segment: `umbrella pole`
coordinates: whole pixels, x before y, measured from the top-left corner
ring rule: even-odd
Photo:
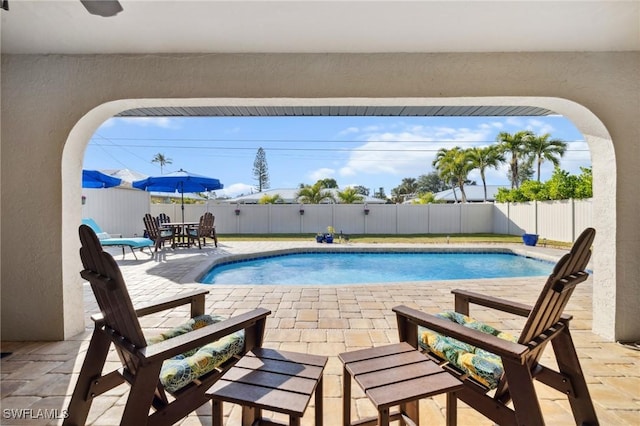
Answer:
[[[184,211],[184,194],[185,193],[181,192],[181,201],[182,219],[183,227],[185,222]]]
[[[184,207],[184,185],[181,181],[181,205],[182,225],[181,232],[183,233],[182,242],[184,245],[184,238],[187,238],[187,245],[189,241],[187,236],[186,236],[188,232],[185,226]]]

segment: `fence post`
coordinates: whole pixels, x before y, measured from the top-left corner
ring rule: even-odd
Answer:
[[[570,200],[571,210],[571,233],[572,243],[575,242],[576,238],[576,220],[575,205],[575,201],[572,197]]]

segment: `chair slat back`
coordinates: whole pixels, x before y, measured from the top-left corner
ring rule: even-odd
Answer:
[[[547,280],[536,303],[528,317],[519,339],[519,343],[526,344],[559,321],[564,309],[576,286],[588,278],[588,274],[585,270],[591,255],[591,249],[596,231],[592,228],[587,228],[578,238],[569,252],[562,257]]]
[[[116,348],[122,361],[129,370],[133,372],[137,370],[137,360],[130,355],[131,347],[123,351],[124,345],[134,346],[139,349],[147,346],[146,340],[142,331],[125,283],[118,265],[110,254],[103,251],[100,243],[94,231],[88,225],[80,225],[79,233],[82,246],[80,250],[80,255],[84,269],[81,273],[82,277],[89,281],[98,304],[106,327],[112,329],[124,339],[119,346],[116,342]]]
[[[162,224],[166,223],[170,223],[171,221],[170,217],[164,213],[160,213],[158,217],[158,223]]]
[[[148,213],[144,215],[143,221],[146,229],[149,235],[149,238],[155,241],[160,237],[160,232],[159,228],[158,219],[152,216],[152,215]]]
[[[199,236],[204,237],[211,236],[213,231],[214,225],[214,217],[211,212],[207,212],[200,218],[199,231]]]

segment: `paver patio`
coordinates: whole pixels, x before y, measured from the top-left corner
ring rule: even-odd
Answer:
[[[235,315],[258,306],[273,310],[268,320],[264,347],[329,356],[324,382],[324,416],[326,426],[341,424],[342,366],[337,356],[341,352],[398,342],[395,319],[391,309],[394,305],[404,304],[432,313],[454,307],[450,289],[461,287],[526,303],[534,301],[544,280],[538,278],[432,282],[428,283],[312,286],[257,286],[237,285],[211,286],[207,301],[207,310],[224,315]],[[51,413],[63,415],[73,389],[89,341],[92,324],[88,317],[98,309],[89,287],[85,284],[85,305],[87,331],[64,342],[2,342],[2,352],[12,352],[0,361],[2,418],[0,424],[6,425],[61,424],[61,419],[48,420]],[[640,425],[640,352],[603,339],[591,332],[592,279],[577,288],[567,309],[574,317],[570,327],[601,425]],[[165,249],[153,258],[139,254],[136,261],[130,253],[123,259],[118,249],[113,252],[122,269],[135,305],[203,286],[194,281],[216,257],[288,248],[294,246],[319,248],[315,242],[225,242],[222,237],[218,248],[208,246],[202,249]],[[87,424],[96,425],[117,425],[127,396],[128,387],[123,385],[95,399]],[[544,386],[537,386],[546,421],[549,425],[573,424],[567,398]],[[143,318],[141,322],[148,336],[181,323],[189,315],[185,308]],[[472,315],[507,331],[518,331],[524,320],[509,315],[472,307]],[[431,425],[444,425],[444,395],[420,402],[421,423]],[[355,385],[353,389],[352,416],[363,417],[375,415],[376,411]],[[458,417],[460,425],[491,425],[489,421],[459,402]],[[185,418],[180,425],[211,425],[210,403]],[[225,404],[226,425],[237,425],[240,421],[240,407]],[[555,258],[565,252],[543,247],[525,248],[546,257]],[[313,410],[307,410],[302,424],[313,425]],[[114,352],[110,358],[110,367],[120,367]],[[18,413],[31,419],[15,419]],[[525,250],[524,246],[514,245],[519,250]],[[548,350],[546,356],[552,358],[552,351]]]

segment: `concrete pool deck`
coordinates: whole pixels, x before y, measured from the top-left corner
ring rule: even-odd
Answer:
[[[324,416],[326,425],[341,425],[342,366],[336,355],[342,352],[397,342],[396,321],[391,308],[402,303],[432,313],[453,307],[451,289],[460,287],[527,303],[534,301],[544,280],[539,278],[524,278],[392,284],[314,286],[254,286],[240,285],[208,286],[207,311],[225,315],[235,315],[255,307],[265,307],[273,312],[268,319],[264,347],[330,356],[324,382]],[[11,410],[65,410],[88,346],[92,324],[88,317],[98,309],[89,287],[85,283],[86,332],[62,342],[2,342],[1,351],[13,353],[0,361],[2,393],[2,424],[60,424],[62,420],[32,419],[15,420]],[[640,352],[606,341],[591,332],[592,311],[591,306],[592,283],[591,278],[577,289],[567,309],[574,317],[571,323],[572,333],[601,425],[640,425]],[[321,245],[314,242],[255,242],[225,241],[221,237],[218,249],[209,244],[203,249],[164,249],[153,257],[137,253],[138,261],[128,252],[124,258],[117,248],[113,253],[121,268],[134,303],[141,304],[203,286],[194,282],[218,258],[297,247],[318,249]],[[92,425],[118,425],[129,387],[123,385],[94,400],[88,423]],[[547,424],[573,424],[567,398],[541,385],[537,386]],[[146,317],[140,320],[147,336],[183,322],[188,314],[184,308]],[[517,331],[525,321],[509,315],[471,307],[474,316],[506,331]],[[421,424],[444,425],[444,396],[421,401]],[[361,418],[376,414],[374,408],[355,385],[353,389],[352,414]],[[522,245],[504,245],[519,252],[539,255],[547,259],[556,259],[566,251],[542,247],[526,247]],[[459,425],[492,425],[490,421],[459,403]],[[185,418],[180,425],[211,425],[210,403]],[[239,425],[240,408],[226,403],[225,420],[227,425]],[[411,244],[349,244],[350,247],[436,247],[432,245]],[[117,356],[113,352],[109,358],[111,368],[119,367]],[[312,410],[308,410],[302,424],[313,424]],[[545,356],[552,359],[552,351],[548,350]],[[479,247],[475,244],[454,247]]]

